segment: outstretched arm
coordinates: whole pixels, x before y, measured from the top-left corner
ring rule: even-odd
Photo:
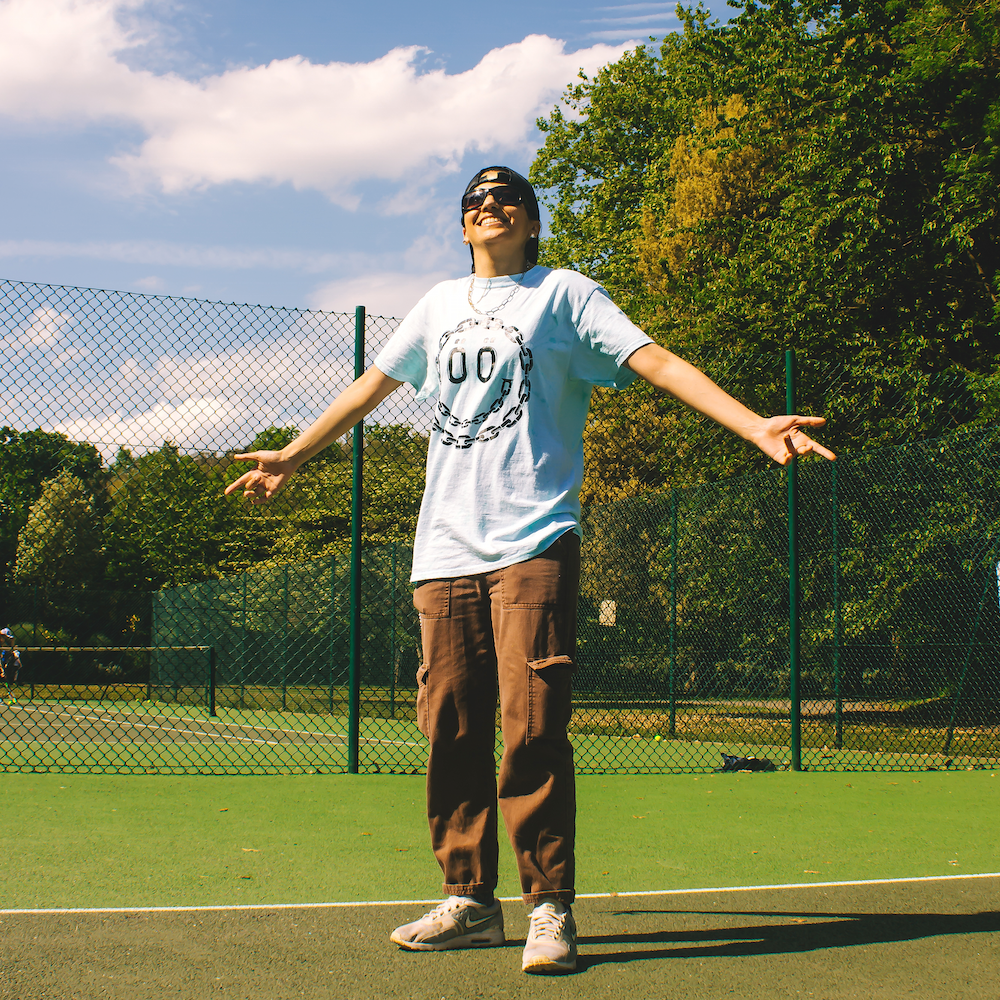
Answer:
[[[255,503],[265,503],[281,490],[300,465],[351,429],[402,383],[391,378],[373,366],[340,394],[312,425],[280,451],[261,451],[235,455],[236,460],[257,461],[257,468],[246,473],[226,488],[224,494],[228,495],[242,488],[244,497]]]
[[[801,428],[824,426],[825,418],[793,415],[764,418],[750,410],[727,393],[697,368],[658,345],[652,344],[638,349],[626,361],[627,366],[647,381],[752,443],[781,465],[786,465],[794,458],[811,452],[833,461],[835,454],[810,438]]]

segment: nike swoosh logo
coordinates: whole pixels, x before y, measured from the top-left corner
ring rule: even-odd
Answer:
[[[470,930],[495,918],[496,914],[491,914],[474,920],[471,915],[466,919],[465,925],[467,930]]]

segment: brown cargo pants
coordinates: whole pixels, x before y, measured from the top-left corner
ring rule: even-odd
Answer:
[[[416,588],[413,599],[422,623],[423,663],[418,673],[417,720],[429,743],[427,806],[433,850],[444,874],[444,892],[467,896],[490,891],[497,885],[497,810],[498,802],[515,853],[525,902],[533,906],[543,899],[574,900],[575,791],[572,747],[565,732],[570,719],[581,540],[570,530],[539,556],[503,569],[469,577],[426,581]],[[504,748],[498,776],[494,759],[495,720],[499,695]]]

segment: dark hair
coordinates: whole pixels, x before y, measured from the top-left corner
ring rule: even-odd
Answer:
[[[474,176],[462,194],[467,194],[485,181],[494,181],[515,187],[522,193],[523,203],[531,220],[536,221],[541,219],[536,195],[533,187],[527,178],[507,166],[496,165],[483,168]],[[530,237],[525,246],[525,257],[528,264],[537,264],[539,248],[539,237]],[[470,245],[470,254],[472,258],[472,271],[475,271],[474,251]]]

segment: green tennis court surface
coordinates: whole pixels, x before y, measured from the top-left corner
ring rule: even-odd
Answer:
[[[348,718],[295,711],[222,708],[212,717],[202,707],[129,700],[94,699],[35,699],[0,704],[0,765],[8,770],[143,773],[271,774],[345,772],[348,767]],[[714,771],[724,754],[765,757],[784,767],[788,762],[788,723],[761,718],[752,726],[742,714],[748,706],[719,703],[685,719],[689,732],[683,739],[664,738],[665,718],[645,711],[628,713],[635,732],[622,732],[620,721],[604,719],[602,725],[618,731],[602,731],[591,707],[576,708],[571,734],[579,773],[615,771],[629,772]],[[810,733],[802,752],[803,764],[810,769],[910,770],[984,768],[997,764],[994,732],[956,731],[944,754],[944,730],[883,730],[874,749],[852,749],[848,740],[834,750],[832,734],[820,729]],[[426,744],[412,718],[363,718],[359,744],[361,770],[370,773],[389,771],[415,774],[422,770]]]
[[[6,908],[50,907],[214,905],[436,898],[440,877],[428,846],[423,811],[423,777],[382,775],[218,776],[0,774],[0,873]],[[949,875],[1000,871],[994,824],[1000,812],[1000,770],[947,773],[811,773],[579,776],[578,889],[581,893]],[[518,892],[510,851],[502,852],[501,896]]]
[[[419,904],[271,909],[267,905],[439,898],[440,888],[422,817],[423,777],[325,775],[238,777],[0,774],[0,879],[4,896],[0,921],[0,996],[7,1000],[174,997],[276,998],[449,997],[736,997],[995,997],[1000,964],[999,878],[816,887],[810,884],[970,875],[1000,871],[995,833],[1000,797],[998,770],[955,773],[813,773],[581,776],[579,780],[579,892],[600,894],[692,889],[682,894],[579,899],[582,971],[563,980],[540,980],[518,971],[526,920],[520,902],[506,903],[509,946],[483,952],[403,954],[388,943],[388,931],[428,908]],[[221,906],[230,909],[177,912],[29,914],[10,911],[38,908]],[[501,896],[518,894],[509,851],[502,854]]]
[[[166,996],[192,1000],[215,997],[237,1000],[369,1000],[372,996],[400,1000],[473,1000],[663,998],[766,1000],[813,997],[829,1000],[996,999],[1000,957],[996,895],[1000,879],[921,884],[699,894],[580,901],[574,909],[580,922],[580,971],[569,977],[542,979],[519,972],[526,920],[521,907],[507,906],[507,946],[473,952],[405,953],[387,943],[387,929],[414,916],[412,906],[319,910],[0,917],[8,981],[2,995],[13,1000],[158,1000]]]

